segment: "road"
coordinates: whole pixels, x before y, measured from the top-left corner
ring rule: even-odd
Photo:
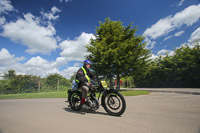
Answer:
[[[95,133],[93,132],[102,133],[162,133],[200,133],[200,95],[185,94],[160,92],[152,92],[148,95],[133,96],[125,97],[127,104],[127,108],[125,113],[120,117],[116,117],[110,116],[106,114],[102,107],[95,113],[89,112],[85,114],[80,114],[82,113],[72,111],[71,109],[67,107],[68,103],[64,103],[65,99],[61,98],[55,99],[29,99],[7,100],[0,100],[0,133],[72,133],[70,132],[77,133],[84,132]]]

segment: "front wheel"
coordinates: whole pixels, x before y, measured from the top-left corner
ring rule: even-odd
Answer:
[[[81,110],[81,92],[79,91],[72,91],[68,92],[68,98],[69,104],[72,109],[72,110],[77,111]]]
[[[102,104],[104,108],[107,113],[114,116],[118,116],[122,115],[125,111],[126,107],[126,102],[123,96],[117,91],[111,91],[113,92],[108,92],[105,96],[101,97],[103,98],[102,100]]]

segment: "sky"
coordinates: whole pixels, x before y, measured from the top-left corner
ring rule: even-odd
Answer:
[[[200,0],[122,0],[41,0],[0,0],[0,75],[2,75],[8,70],[15,70],[17,74],[29,74],[44,77],[54,73],[60,74],[67,78],[68,78],[82,66],[82,62],[85,60],[84,56],[89,54],[84,46],[89,43],[91,38],[95,38],[95,30],[99,25],[99,21],[104,22],[107,17],[114,21],[121,21],[124,26],[128,26],[132,21],[134,26],[137,26],[138,32],[137,30],[136,35],[144,35],[146,44],[147,44],[146,49],[151,49],[153,59],[159,56],[170,55],[174,55],[174,50],[186,45],[193,47],[196,42],[200,42]]]

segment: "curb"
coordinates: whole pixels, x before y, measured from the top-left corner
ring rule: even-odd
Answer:
[[[200,95],[200,90],[199,88],[199,92],[195,91],[189,91],[185,90],[187,91],[184,90],[180,91],[182,90],[176,91],[178,90],[168,90],[154,89],[140,89],[128,88],[124,88],[122,89],[135,90],[142,90],[152,92],[157,92],[170,93],[186,94],[196,95]]]
[[[193,92],[179,91],[168,91],[154,90],[146,90],[144,91],[157,92],[171,93],[185,94],[197,95],[200,95],[200,92]]]

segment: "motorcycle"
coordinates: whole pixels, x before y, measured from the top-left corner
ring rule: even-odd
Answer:
[[[101,99],[101,104],[106,112],[110,115],[115,116],[120,116],[125,112],[126,108],[126,103],[125,99],[121,93],[115,89],[109,89],[107,86],[106,82],[104,81],[99,80],[98,82],[92,82],[92,84],[89,88],[88,95],[87,95],[85,103],[88,109],[95,111],[99,109],[100,105],[100,97]],[[70,106],[72,110],[76,111],[80,111],[81,109],[81,102],[82,94],[80,90],[74,90],[70,89],[69,91],[68,89],[68,96],[69,108]],[[98,94],[98,99],[97,97]]]

